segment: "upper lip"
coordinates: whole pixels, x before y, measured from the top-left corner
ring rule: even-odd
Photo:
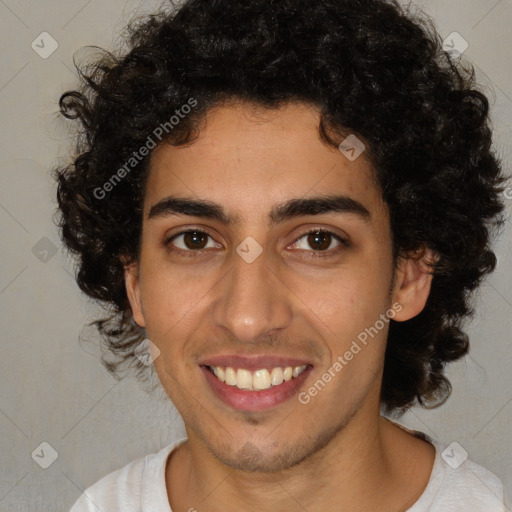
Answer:
[[[266,355],[257,355],[253,356],[241,355],[219,355],[206,358],[200,362],[200,366],[224,367],[241,368],[253,371],[266,368],[283,367],[291,367],[307,365],[311,365],[311,363],[303,359],[297,358],[286,357]]]

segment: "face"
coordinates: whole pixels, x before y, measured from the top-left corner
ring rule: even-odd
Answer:
[[[319,113],[304,104],[291,104],[276,111],[257,110],[244,103],[210,109],[205,126],[196,142],[182,147],[163,145],[155,149],[151,159],[145,199],[140,261],[126,269],[126,286],[135,319],[159,351],[154,363],[160,382],[184,419],[189,440],[228,466],[254,471],[270,471],[290,467],[316,453],[357,417],[359,422],[378,415],[380,384],[390,316],[399,322],[418,314],[428,297],[429,280],[412,259],[397,269],[394,281],[389,213],[372,178],[372,169],[364,153],[351,162],[341,151],[323,144],[318,135]]]

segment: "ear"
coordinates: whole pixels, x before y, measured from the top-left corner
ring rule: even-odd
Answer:
[[[400,311],[396,313],[393,319],[397,321],[406,321],[418,315],[424,308],[430,293],[431,283],[433,278],[432,269],[428,266],[439,258],[430,248],[422,248],[412,254],[405,257],[401,256],[398,260],[392,292],[392,303],[398,302],[403,307]]]
[[[135,322],[141,327],[146,327],[144,317],[141,299],[140,296],[140,289],[138,273],[138,262],[133,262],[124,265],[124,278],[127,295]]]

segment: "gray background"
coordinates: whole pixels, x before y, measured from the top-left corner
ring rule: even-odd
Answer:
[[[91,338],[82,326],[99,314],[99,308],[80,294],[72,276],[72,265],[62,248],[52,217],[55,206],[55,187],[47,171],[68,156],[70,136],[56,112],[59,94],[75,85],[71,56],[86,44],[109,48],[129,18],[136,12],[153,11],[161,2],[79,0],[31,2],[23,0],[0,0],[0,35],[2,62],[0,69],[0,109],[3,125],[0,141],[0,232],[2,248],[0,275],[0,313],[2,332],[0,367],[0,511],[67,511],[83,490],[103,476],[138,457],[154,451],[185,434],[180,418],[160,390],[149,394],[129,376],[118,382],[108,375],[99,362],[99,350],[93,343],[79,342],[79,337]],[[447,444],[457,441],[473,459],[499,475],[507,489],[508,503],[512,494],[512,446],[510,430],[512,419],[512,353],[509,340],[512,323],[512,236],[509,228],[495,248],[499,257],[498,269],[485,283],[478,297],[479,314],[469,327],[472,344],[470,356],[448,368],[455,392],[445,406],[432,411],[414,409],[400,420],[406,425],[418,429]],[[491,96],[496,149],[503,157],[506,168],[510,170],[512,131],[512,0],[432,0],[416,3],[433,16],[443,39],[456,31],[470,44],[463,55],[474,64],[478,78]],[[31,46],[46,31],[59,43],[56,51],[44,60]],[[46,470],[38,464],[51,461],[52,447],[59,456]],[[507,199],[509,213],[512,208],[512,188]],[[46,38],[45,51],[51,46]]]

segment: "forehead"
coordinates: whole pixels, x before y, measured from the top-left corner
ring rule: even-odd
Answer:
[[[267,213],[274,205],[290,199],[325,194],[342,194],[364,203],[368,210],[385,209],[380,191],[374,181],[374,171],[364,152],[352,162],[336,148],[329,146],[319,138],[320,113],[314,107],[300,103],[292,103],[278,109],[269,110],[246,103],[235,103],[210,109],[198,137],[190,144],[176,147],[166,144],[159,145],[151,156],[144,208],[146,216],[152,205],[168,195],[183,196],[205,199],[221,204],[239,220],[255,218],[257,212]]]

